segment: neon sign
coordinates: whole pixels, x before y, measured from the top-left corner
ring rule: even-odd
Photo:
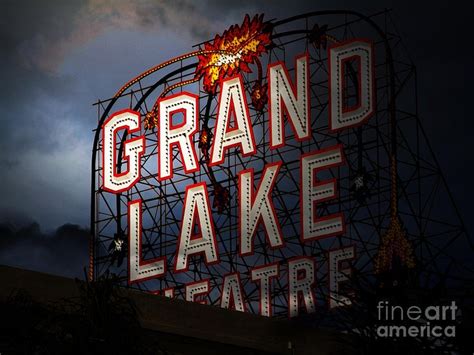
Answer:
[[[313,108],[310,73],[315,70],[311,54],[307,51],[293,56],[294,67],[289,69],[287,61],[275,60],[267,65],[265,79],[260,58],[272,44],[270,24],[263,22],[263,17],[257,16],[251,20],[247,16],[242,26],[235,25],[213,41],[205,44],[203,49],[186,56],[197,56],[199,60],[194,77],[167,87],[157,99],[152,110],[143,115],[137,111],[125,109],[112,113],[102,125],[102,190],[114,194],[127,194],[143,179],[143,155],[150,150],[156,151],[156,172],[147,171],[162,185],[172,180],[180,180],[181,204],[178,208],[180,224],[174,239],[175,253],[145,259],[143,253],[143,198],[129,199],[127,206],[128,244],[128,284],[136,284],[164,277],[168,272],[177,275],[190,272],[190,263],[198,261],[206,267],[220,264],[223,251],[217,234],[215,221],[232,200],[237,223],[236,246],[240,260],[254,257],[257,231],[265,236],[265,249],[277,251],[288,247],[275,201],[286,196],[277,196],[275,188],[284,174],[282,167],[286,162],[273,156],[258,171],[252,167],[238,171],[233,177],[235,194],[230,197],[229,190],[217,182],[215,175],[230,158],[250,161],[267,153],[292,150],[298,165],[299,176],[297,196],[299,203],[299,212],[291,217],[299,223],[298,238],[302,245],[344,234],[346,229],[345,216],[340,210],[320,215],[320,204],[338,199],[338,180],[322,176],[345,165],[345,144],[334,144],[318,148],[307,143],[306,149],[296,149],[295,145],[314,140],[312,127],[315,120],[322,120]],[[334,135],[365,124],[375,112],[375,97],[374,44],[369,40],[353,39],[348,41],[334,42],[327,49],[328,114],[327,119],[328,133]],[[246,270],[246,279],[259,287],[259,314],[266,316],[272,315],[272,284],[281,277],[282,266],[287,276],[287,312],[289,317],[297,316],[303,307],[309,313],[314,312],[316,303],[314,288],[316,280],[315,257],[302,254],[291,257],[284,263],[261,263]],[[328,283],[330,308],[349,305],[351,300],[338,292],[339,284],[347,280],[351,270],[341,264],[356,257],[354,245],[328,250]],[[223,275],[217,298],[221,307],[247,311],[241,272],[235,271]],[[203,120],[199,92],[186,91],[186,86],[202,80],[203,90],[217,101],[215,119],[212,126]],[[215,291],[207,277],[184,284],[184,299],[204,303],[205,296]],[[264,127],[256,132],[249,108],[265,115]],[[249,93],[243,74],[252,72],[251,65],[256,65],[258,75]],[[175,291],[172,286],[159,291],[167,297],[174,297]],[[118,97],[138,79],[134,79],[119,90]],[[266,140],[266,150],[259,149],[256,140]],[[144,131],[154,134],[154,143],[150,145]],[[185,176],[200,176],[192,183],[186,183]],[[127,137],[120,148],[120,133]],[[348,69],[354,82],[347,84]],[[201,176],[212,171],[206,179]],[[211,205],[211,189],[214,199]]]

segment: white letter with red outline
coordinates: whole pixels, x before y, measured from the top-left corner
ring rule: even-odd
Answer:
[[[345,229],[344,217],[342,213],[333,214],[323,217],[317,218],[317,202],[320,202],[332,199],[336,197],[336,179],[331,179],[324,182],[318,182],[316,175],[318,171],[341,165],[343,164],[344,158],[341,144],[303,155],[301,161],[301,212],[302,240],[304,241],[337,235],[344,233]]]
[[[272,248],[281,247],[283,243],[282,235],[280,227],[272,200],[271,196],[282,162],[266,164],[262,174],[256,193],[253,188],[254,184],[254,169],[244,170],[238,174],[239,178],[240,232],[240,255],[247,255],[253,253],[253,239],[260,221],[262,222],[265,228],[268,241]]]
[[[162,181],[173,177],[172,145],[177,145],[180,152],[185,173],[188,174],[198,171],[199,167],[193,137],[198,130],[199,98],[195,95],[184,92],[179,94],[163,98],[159,100],[159,110],[158,143],[159,148],[158,157],[158,179]],[[173,114],[182,113],[184,117],[182,123],[174,126],[172,123]]]
[[[329,64],[330,68],[329,77],[330,93],[329,120],[330,130],[335,131],[354,126],[364,123],[375,111],[375,87],[374,83],[375,79],[374,61],[373,42],[364,40],[353,40],[337,44],[329,48]],[[349,60],[356,60],[358,64],[358,83],[357,81],[358,100],[357,104],[350,107],[347,106],[344,97],[347,88],[346,81],[346,62]]]
[[[129,239],[128,256],[129,266],[128,280],[130,284],[150,279],[159,277],[164,275],[166,271],[166,257],[161,257],[156,259],[143,261],[141,257],[142,254],[141,249],[142,242],[141,238],[142,230],[142,200],[136,200],[128,203],[128,217]]]
[[[182,224],[180,233],[178,251],[175,260],[175,272],[188,270],[188,260],[190,256],[197,254],[204,253],[206,265],[217,263],[219,260],[216,242],[214,227],[209,204],[207,186],[202,182],[197,184],[187,186],[186,189],[183,209]],[[194,230],[196,222],[199,226],[200,234],[195,235]]]
[[[185,295],[186,301],[192,302],[196,302],[196,297],[199,296],[207,295],[209,293],[210,287],[210,283],[209,278],[205,280],[190,283],[185,285]],[[208,303],[207,302],[206,300],[202,300],[197,303],[204,304]]]
[[[224,279],[222,289],[220,307],[223,308],[232,308],[236,310],[236,311],[245,312],[245,306],[242,292],[242,288],[240,280],[240,277],[238,273],[224,275]]]
[[[354,259],[355,255],[355,246],[350,246],[348,247],[329,251],[329,304],[330,308],[333,308],[341,306],[348,306],[352,303],[350,299],[344,296],[339,294],[339,283],[341,282],[348,281],[352,270],[349,268],[341,270],[339,269],[341,261]]]
[[[288,288],[289,290],[288,305],[289,310],[287,315],[291,318],[297,316],[299,313],[299,304],[301,298],[305,306],[307,313],[313,313],[315,310],[315,298],[313,288],[315,280],[315,270],[314,259],[309,257],[298,257],[290,260],[288,263]]]
[[[239,145],[243,157],[256,153],[256,146],[249,115],[247,101],[243,85],[241,76],[239,76],[222,81],[219,103],[218,113],[215,125],[214,140],[211,150],[210,166],[218,165],[223,163],[225,158],[224,156],[225,150]],[[229,128],[229,124],[231,113],[235,118],[235,127]]]
[[[269,83],[268,87],[270,100],[269,111],[270,133],[270,147],[273,149],[283,146],[285,142],[285,129],[283,115],[285,113],[295,133],[297,140],[301,141],[310,138],[311,129],[310,122],[310,109],[309,56],[307,53],[296,58],[295,63],[295,78],[296,86],[291,81],[287,69],[284,63],[280,62],[269,65],[268,72]]]
[[[275,264],[266,265],[252,269],[251,274],[251,278],[253,282],[259,281],[260,285],[260,302],[259,306],[260,310],[260,315],[270,317],[272,314],[271,291],[271,279],[279,277],[279,266],[276,262]]]
[[[167,288],[163,290],[163,295],[167,298],[174,298],[174,289],[172,286],[171,288]]]
[[[102,126],[103,142],[103,189],[113,193],[119,193],[130,189],[140,178],[140,172],[141,168],[140,159],[145,150],[145,138],[142,136],[131,139],[125,141],[123,160],[127,162],[127,171],[122,173],[117,173],[116,153],[115,150],[117,142],[116,141],[117,131],[126,129],[128,134],[134,133],[140,130],[140,113],[130,110],[123,110],[115,113],[106,120]]]

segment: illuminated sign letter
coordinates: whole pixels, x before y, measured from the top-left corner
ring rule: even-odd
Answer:
[[[332,147],[302,155],[301,168],[301,212],[302,238],[303,241],[331,236],[344,233],[345,227],[343,213],[332,214],[324,217],[317,218],[316,207],[318,201],[325,201],[336,197],[336,179],[331,179],[324,182],[317,182],[316,175],[318,171],[332,167],[341,165],[344,160],[341,144]]]
[[[261,267],[255,268],[251,271],[251,277],[252,281],[259,281],[260,285],[260,315],[269,317],[272,315],[271,294],[271,279],[275,278],[279,276],[279,265],[275,263],[276,264],[266,265]]]
[[[373,46],[372,42],[361,40],[356,40],[337,44],[329,49],[329,63],[330,67],[329,80],[330,90],[329,123],[331,131],[335,131],[360,124],[364,122],[372,115],[375,110],[374,77],[375,77],[374,68]],[[352,81],[354,86],[356,102],[352,105],[348,105],[346,100],[347,90],[347,78],[352,76]]]
[[[189,93],[181,93],[176,95],[163,98],[159,100],[158,146],[159,146],[158,158],[159,180],[162,181],[173,177],[173,171],[172,146],[177,145],[180,152],[185,173],[187,174],[198,171],[199,167],[193,139],[194,134],[198,131],[198,119],[199,109],[197,96]],[[183,114],[181,123],[173,125],[173,116],[178,114]]]
[[[242,293],[242,289],[240,281],[239,273],[233,273],[231,274],[225,275],[222,288],[220,307],[223,308],[232,308],[236,310],[241,312],[245,312],[245,308],[244,301]]]
[[[174,292],[174,288],[167,288],[163,290],[163,295],[167,298],[174,298],[175,296]]]
[[[208,294],[210,287],[209,283],[209,279],[199,281],[187,284],[186,283],[185,290],[185,295],[186,301],[192,302],[196,302],[196,297],[198,296],[202,296]],[[200,301],[199,302],[199,303],[204,304],[208,303],[204,300]]]
[[[114,114],[105,121],[102,128],[103,140],[103,189],[110,192],[117,193],[125,191],[131,188],[140,178],[140,168],[141,170],[140,158],[145,149],[145,140],[143,136],[138,137],[131,139],[125,141],[123,161],[127,162],[127,171],[122,173],[117,173],[116,151],[115,150],[117,142],[116,137],[119,130],[126,129],[128,134],[134,133],[140,130],[140,114],[131,110],[123,110]]]
[[[314,283],[315,275],[315,271],[314,260],[309,257],[298,257],[290,260],[288,263],[288,291],[289,289],[288,306],[289,309],[288,314],[290,318],[298,315],[299,311],[300,294],[304,303],[307,313],[313,313],[315,310],[315,299],[312,288]]]
[[[278,173],[282,163],[280,162],[266,165],[263,171],[256,193],[253,188],[254,182],[254,169],[245,170],[239,173],[239,182],[240,222],[240,252],[242,256],[253,253],[253,238],[257,228],[259,221],[262,221],[266,231],[267,238],[271,247],[279,247],[283,245],[282,236],[276,214],[271,197],[274,185],[275,185]]]
[[[280,62],[270,65],[268,70],[269,84],[268,86],[270,102],[269,108],[270,136],[270,147],[273,149],[283,146],[285,141],[285,132],[283,119],[284,111],[296,135],[296,139],[301,141],[310,137],[310,127],[309,74],[309,56],[306,54],[296,58],[295,86],[290,80],[285,64]]]
[[[144,261],[141,258],[142,252],[141,254],[142,214],[142,200],[137,200],[129,203],[128,208],[129,246],[128,250],[129,256],[128,258],[129,262],[129,284],[142,281],[152,278],[160,277],[165,274],[166,268],[166,259],[165,257]]]
[[[329,302],[330,308],[333,308],[341,306],[346,306],[351,305],[351,300],[344,296],[339,294],[339,282],[349,281],[349,276],[351,273],[351,269],[349,268],[343,270],[339,270],[340,262],[344,260],[352,260],[355,256],[355,251],[354,246],[350,246],[345,248],[334,250],[329,251]]]
[[[252,128],[250,121],[246,97],[241,77],[238,76],[233,78],[223,81],[220,95],[218,113],[215,126],[214,141],[211,150],[210,166],[222,164],[224,161],[224,154],[225,150],[235,146],[240,146],[241,152],[244,157],[255,153],[256,149]],[[234,127],[229,127],[231,115],[235,117],[235,123]]]
[[[219,261],[216,243],[214,228],[208,198],[207,188],[205,183],[199,183],[186,187],[181,230],[178,245],[178,251],[175,260],[175,272],[188,270],[188,258],[193,255],[197,254],[204,253],[206,264],[212,264]],[[196,224],[201,232],[196,234],[194,231]]]

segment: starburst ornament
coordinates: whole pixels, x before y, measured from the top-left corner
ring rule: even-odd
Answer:
[[[203,85],[205,90],[209,93],[215,93],[218,82],[226,77],[230,77],[242,71],[248,73],[252,71],[248,66],[256,61],[261,55],[267,51],[267,47],[272,43],[271,38],[271,26],[263,22],[263,15],[255,15],[251,21],[247,14],[242,25],[233,25],[221,35],[216,35],[213,41],[204,45],[204,50],[209,52],[209,54],[203,54],[198,56],[199,60],[195,75],[197,77],[203,77]]]

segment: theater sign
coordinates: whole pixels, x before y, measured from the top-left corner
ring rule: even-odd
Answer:
[[[386,48],[378,33],[368,31],[359,22],[360,36],[344,30],[340,23],[328,23],[326,17],[307,14],[284,20],[267,21],[262,15],[249,17],[187,53],[152,67],[125,84],[111,99],[97,102],[99,121],[93,158],[92,215],[94,238],[91,244],[90,278],[98,278],[107,271],[119,275],[123,284],[154,294],[269,316],[294,316],[350,306],[354,292],[350,281],[356,273],[373,274],[388,271],[395,256],[409,269],[415,265],[413,251],[398,217],[395,152],[390,142],[393,127]],[[381,230],[400,247],[387,251],[379,241]]]

